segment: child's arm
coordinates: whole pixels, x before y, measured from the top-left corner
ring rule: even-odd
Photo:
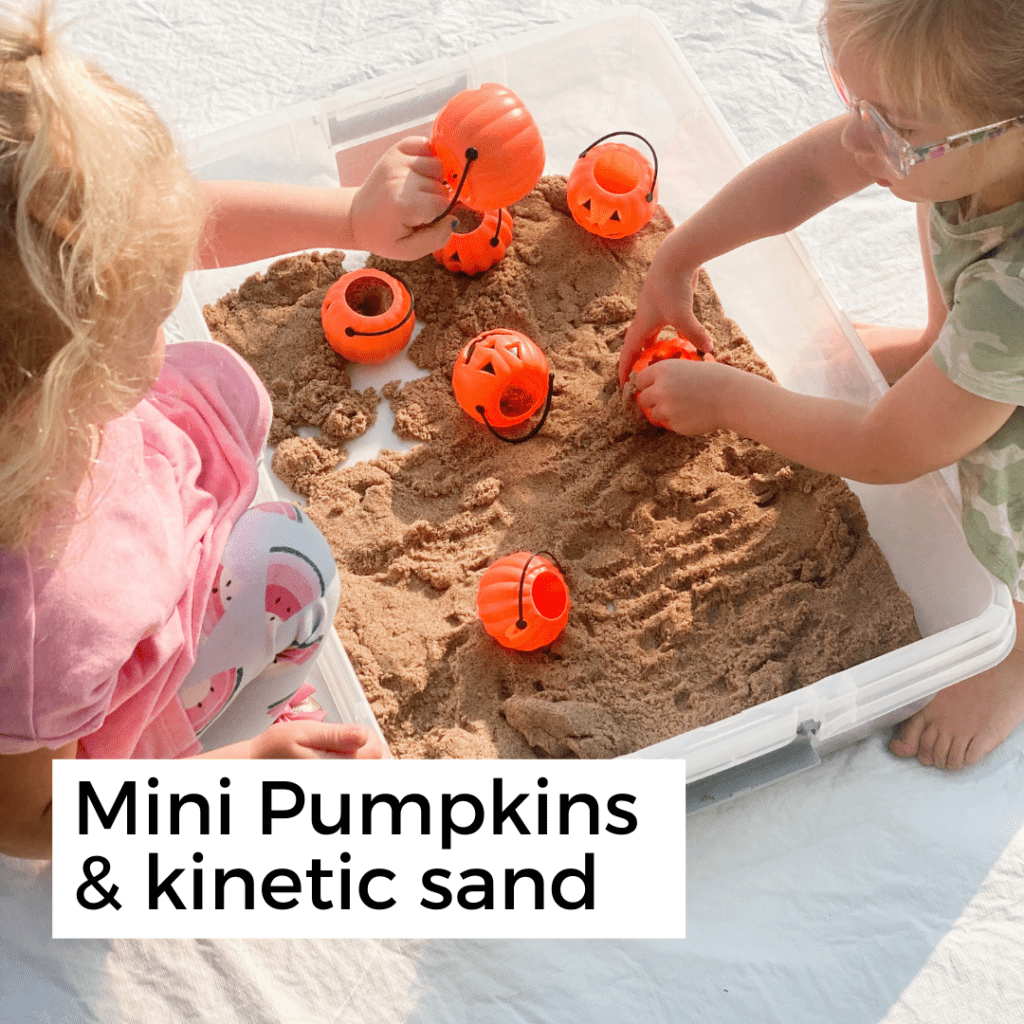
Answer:
[[[52,855],[52,760],[59,758],[75,758],[78,744],[77,739],[56,750],[42,748],[24,754],[0,755],[0,853],[19,858],[50,859]],[[363,725],[330,723],[301,720],[274,724],[257,737],[198,755],[199,758],[317,758],[376,759],[384,755],[383,747],[375,734]]]
[[[340,724],[307,720],[275,723],[255,738],[194,755],[199,759],[253,758],[274,759],[313,759],[317,758],[378,759],[384,755],[384,749],[377,736],[368,727],[357,724]]]
[[[452,232],[449,218],[432,227],[426,226],[444,211],[451,199],[444,184],[442,163],[434,156],[425,137],[407,137],[389,150],[378,162],[359,189],[291,185],[238,181],[215,181],[199,183],[212,204],[198,252],[199,268],[232,266],[314,247],[364,250],[390,258],[413,261],[443,246]]]
[[[668,324],[704,351],[712,350],[713,341],[693,313],[693,278],[704,262],[757,239],[790,231],[815,214],[868,185],[872,180],[841,145],[840,136],[848,118],[844,116],[825,122],[754,162],[729,182],[714,197],[664,240],[652,261],[640,294],[636,315],[627,332],[619,359],[619,379],[624,384],[638,352]]]
[[[41,748],[27,753],[0,756],[0,853],[21,858],[49,859],[51,855],[51,799],[52,795],[51,768],[52,761],[59,758],[75,758],[77,750],[77,739],[58,749]]]
[[[905,482],[954,462],[990,438],[1007,420],[1017,406],[979,397],[950,382],[926,353],[874,406],[866,407],[839,400],[811,397],[791,392],[768,380],[727,365],[676,360],[658,362],[637,374],[638,400],[660,422],[681,433],[694,434],[725,428],[764,444],[788,458],[818,470],[874,484]]]

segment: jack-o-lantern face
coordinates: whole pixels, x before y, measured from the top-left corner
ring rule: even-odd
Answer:
[[[592,233],[608,239],[620,239],[635,233],[650,221],[657,205],[656,162],[653,168],[648,160],[632,146],[619,143],[595,144],[583,153],[574,166],[567,183],[567,200],[570,212],[577,223]]]
[[[411,295],[402,283],[384,272],[371,268],[364,268],[344,275],[328,289],[321,307],[321,321],[327,341],[338,354],[353,362],[368,364],[382,363],[403,349],[411,338],[415,322]]]
[[[549,393],[550,384],[548,362],[542,350],[527,336],[511,330],[496,329],[480,334],[464,348],[456,360],[452,381],[455,396],[461,408],[476,421],[498,428],[514,427],[528,420],[544,403]]]
[[[642,350],[631,366],[630,373],[638,373],[655,363],[670,359],[715,362],[712,353],[702,353],[687,339],[677,336],[658,340]],[[652,418],[648,409],[643,409],[645,415],[651,423],[657,426],[664,426],[660,422]]]
[[[434,258],[449,270],[464,273],[471,276],[483,273],[502,259],[513,237],[511,218],[506,208],[481,214],[461,206],[456,208],[452,234],[444,247],[433,253]]]
[[[464,90],[448,101],[435,120],[430,143],[444,167],[446,183],[465,206],[481,212],[510,206],[533,190],[543,173],[545,158],[543,142],[533,118],[517,95],[506,87],[493,83],[486,83],[476,89]]]

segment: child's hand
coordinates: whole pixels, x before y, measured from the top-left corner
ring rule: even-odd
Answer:
[[[650,415],[654,422],[678,433],[687,435],[708,433],[726,426],[721,412],[722,382],[724,374],[742,372],[723,364],[677,359],[667,359],[652,364],[635,375],[636,400]]]
[[[625,384],[633,364],[643,348],[655,341],[660,331],[667,325],[674,327],[680,336],[689,340],[702,352],[712,352],[714,347],[713,339],[693,313],[693,294],[700,268],[680,271],[670,266],[670,258],[663,244],[653,259],[638,298],[637,312],[626,333],[618,364],[619,384]]]
[[[384,748],[376,734],[364,725],[328,723],[310,720],[276,722],[251,741],[250,756],[254,758],[280,759],[284,758],[307,759],[321,758],[378,759],[384,756]]]
[[[350,213],[350,227],[358,247],[382,257],[409,261],[417,259],[443,247],[451,234],[451,220],[447,218],[434,226],[427,226],[447,208],[451,197],[444,182],[443,166],[424,137],[411,136],[400,141],[379,160],[353,198]]]

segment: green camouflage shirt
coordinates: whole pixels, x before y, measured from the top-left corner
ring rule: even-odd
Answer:
[[[931,354],[941,372],[963,389],[986,398],[1019,405],[1005,425],[983,444],[960,460],[958,466],[963,502],[963,525],[969,545],[982,564],[1009,586],[1015,600],[1024,599],[1024,408],[1024,315],[1024,202],[960,223],[958,201],[934,204],[930,225],[931,247],[937,277],[949,313]]]

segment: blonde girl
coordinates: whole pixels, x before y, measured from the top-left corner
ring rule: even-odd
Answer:
[[[657,420],[684,434],[729,428],[813,468],[868,483],[899,483],[958,462],[963,499],[963,527],[978,560],[1011,587],[1020,638],[1024,638],[1024,324],[1024,6],[1011,0],[828,0],[820,26],[823,60],[848,113],[820,125],[750,165],[665,240],[652,263],[619,359],[620,379],[624,384],[636,354],[664,325],[672,325],[705,351],[714,343],[693,312],[692,281],[700,264],[749,241],[790,230],[827,207],[873,183],[916,205],[928,303],[928,323],[922,330],[859,325],[860,334],[893,388],[872,408],[800,395],[725,365],[670,361],[654,364],[637,376],[638,400]],[[1024,652],[1019,645],[999,666],[942,691],[898,729],[889,746],[894,753],[950,770],[975,763],[1003,741],[1024,717]]]
[[[60,45],[47,3],[31,17],[0,9],[0,617],[0,852],[20,856],[50,855],[50,761],[61,756],[188,756],[200,749],[196,734],[208,723],[212,692],[221,711],[235,691],[216,687],[267,673],[305,675],[331,616],[333,562],[321,537],[290,506],[247,509],[256,491],[256,465],[270,420],[269,398],[252,371],[226,347],[198,341],[164,349],[161,323],[177,303],[185,271],[193,267],[232,265],[309,247],[364,249],[400,259],[417,259],[446,242],[448,226],[425,227],[447,206],[441,168],[423,139],[406,139],[383,157],[359,190],[306,188],[239,182],[197,183],[190,177],[167,129],[145,101]],[[254,739],[210,753],[235,757],[380,757],[380,744],[364,727],[305,720],[272,725]],[[286,558],[260,570],[250,629],[261,652],[239,654],[222,673],[208,651],[235,593],[241,594],[265,523],[287,532]]]

